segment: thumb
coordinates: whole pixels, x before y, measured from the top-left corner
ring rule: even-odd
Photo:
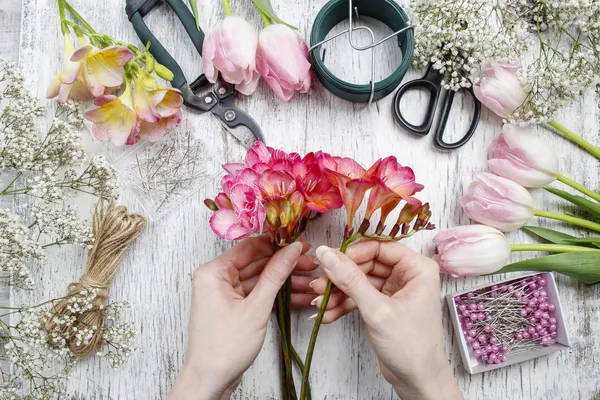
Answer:
[[[344,293],[354,300],[360,311],[364,314],[376,309],[377,305],[381,303],[381,293],[374,288],[369,282],[366,276],[354,262],[344,254],[338,251],[325,246],[320,246],[316,251],[316,255],[330,280]]]
[[[269,261],[262,272],[255,287],[247,297],[249,302],[255,304],[259,307],[266,307],[270,312],[278,292],[293,271],[302,253],[303,245],[301,242],[295,242],[278,251]]]

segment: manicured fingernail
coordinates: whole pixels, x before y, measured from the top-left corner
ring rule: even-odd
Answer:
[[[316,297],[316,298],[311,301],[311,305],[315,306],[317,302],[321,301],[323,299],[323,295],[320,295]]]
[[[326,246],[321,246],[316,249],[316,255],[320,262],[323,267],[330,267],[338,263],[339,259],[335,253],[332,249]]]
[[[303,248],[303,244],[300,242],[295,242],[291,244],[290,247],[294,247],[300,250],[300,252]]]
[[[313,320],[317,317],[318,313],[316,313],[314,314],[309,317],[308,316],[308,321],[312,321]]]
[[[310,282],[309,283],[309,287],[310,287],[312,288],[314,283],[319,279],[316,279]]]
[[[320,261],[316,256],[313,261],[316,265],[320,265]]]

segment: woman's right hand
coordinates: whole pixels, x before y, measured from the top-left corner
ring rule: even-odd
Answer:
[[[358,308],[368,328],[371,343],[379,361],[384,378],[393,385],[401,399],[463,399],[444,353],[442,338],[442,321],[440,301],[439,267],[436,262],[396,243],[371,241],[365,241],[348,248],[346,255],[325,246],[318,247],[316,254],[327,276],[323,276],[310,284],[317,294],[324,294],[328,277],[339,290],[333,291],[322,322],[329,323]],[[322,300],[321,295],[314,300],[315,306],[320,307]]]

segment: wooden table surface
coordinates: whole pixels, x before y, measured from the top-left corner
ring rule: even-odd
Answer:
[[[127,300],[132,305],[129,315],[139,332],[131,360],[115,371],[99,358],[79,363],[68,383],[72,399],[164,399],[177,374],[185,354],[191,273],[195,267],[219,254],[232,244],[217,239],[208,228],[209,213],[201,200],[218,192],[218,180],[203,188],[167,217],[151,224],[126,255],[110,293],[112,300]],[[253,96],[239,99],[237,103],[259,122],[270,145],[290,151],[304,152],[318,150],[354,157],[365,165],[387,155],[396,155],[403,164],[414,167],[418,180],[427,187],[420,198],[432,203],[434,221],[440,229],[469,223],[457,201],[477,172],[484,170],[490,143],[500,131],[501,120],[486,109],[474,138],[460,150],[444,153],[434,149],[431,137],[416,139],[398,127],[392,117],[390,96],[379,102],[379,108],[346,102],[328,93],[317,81],[309,95],[298,95],[288,103],[279,102],[263,82]],[[573,347],[556,354],[471,377],[464,371],[446,308],[444,314],[445,350],[459,384],[467,399],[600,399],[600,351],[600,287],[590,287],[561,276],[557,277]],[[313,399],[395,399],[395,394],[382,377],[360,316],[356,313],[322,329],[313,363],[312,379]],[[62,45],[56,0],[0,0],[0,56],[20,63],[30,88],[42,98],[50,79],[61,67]],[[72,246],[55,250],[44,265],[32,266],[37,287],[32,293],[10,292],[12,304],[21,304],[62,295],[68,283],[78,278],[85,263],[85,252]],[[263,351],[245,376],[234,397],[238,399],[278,399],[277,334],[271,321]],[[192,80],[201,72],[201,60],[167,6],[162,6],[146,19]],[[72,0],[72,4],[97,30],[131,43],[140,44],[125,15],[123,0],[86,1]],[[591,188],[600,189],[599,163],[575,146],[542,127],[534,130],[558,149],[564,172]],[[556,118],[600,147],[598,98],[591,90]],[[365,84],[370,78],[370,54],[353,54],[344,38],[330,44],[326,61],[339,76]],[[238,159],[244,151],[210,118],[185,111],[185,116],[216,149],[221,161]],[[325,0],[272,0],[274,7],[284,19],[299,26],[301,34],[308,38],[311,23]],[[305,235],[314,244],[339,245],[343,223],[341,211],[319,220]],[[293,341],[303,354],[313,323],[306,320],[315,310],[307,310],[293,313]],[[377,78],[384,76],[398,63],[399,53],[391,41],[376,51]],[[449,130],[461,134],[469,124],[471,101],[459,97],[450,117]],[[501,277],[461,279],[442,277],[442,294],[490,282]],[[219,0],[200,0],[202,25],[207,28],[222,18]],[[260,21],[249,0],[232,2],[233,13],[247,17],[258,28]],[[405,242],[411,248],[432,255],[431,232],[426,232]],[[418,118],[427,99],[416,93],[402,109]],[[541,191],[534,192],[539,208],[556,210],[561,203]],[[131,191],[124,190],[120,201],[136,211],[141,205]],[[514,243],[533,240],[519,232],[508,235]],[[544,221],[545,226],[579,234],[577,230]],[[418,77],[422,72],[412,70],[406,79]],[[91,203],[82,201],[85,210]]]

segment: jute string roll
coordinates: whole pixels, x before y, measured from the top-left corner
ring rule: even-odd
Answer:
[[[98,289],[98,295],[92,302],[92,308],[80,314],[76,314],[77,319],[74,325],[84,327],[96,327],[94,334],[88,342],[78,344],[75,337],[69,337],[67,345],[78,358],[83,359],[99,351],[104,345],[102,337],[102,329],[105,323],[104,316],[102,309],[108,299],[108,291],[109,287],[127,248],[142,232],[145,228],[147,223],[146,217],[140,214],[130,214],[125,206],[116,206],[113,202],[100,200],[93,209],[92,230],[94,238],[93,246],[90,250],[85,272],[78,282],[71,283],[68,287],[68,295],[62,300],[54,304],[52,312],[59,315],[73,314],[66,309],[69,305],[69,296],[79,293],[86,289]],[[63,325],[56,324],[51,317],[45,327],[48,333],[56,332],[63,334],[68,333]]]

